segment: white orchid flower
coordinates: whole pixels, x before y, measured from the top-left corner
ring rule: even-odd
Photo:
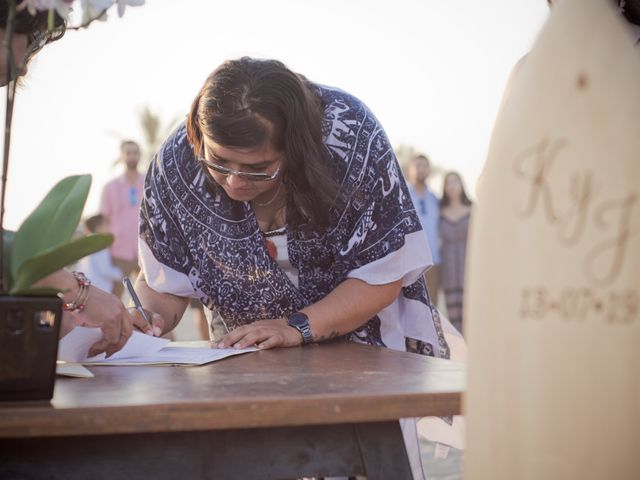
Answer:
[[[35,15],[38,10],[48,10],[53,7],[53,0],[24,0],[16,6],[18,12],[26,8],[31,15]]]
[[[27,9],[30,14],[34,15],[39,11],[49,11],[54,10],[62,17],[68,21],[72,5],[77,1],[82,4],[82,26],[85,27],[95,20],[106,20],[107,16],[105,12],[117,2],[118,16],[122,17],[127,6],[140,6],[145,4],[145,0],[21,0],[17,6],[17,11],[21,11]]]
[[[63,18],[68,19],[70,7],[74,0],[25,0],[18,5],[18,11],[26,7],[31,15],[35,15],[37,11],[51,10],[55,9],[58,14]]]
[[[83,23],[88,23],[94,19],[105,21],[107,16],[105,11],[110,8],[113,4],[113,0],[82,0],[83,8]]]
[[[139,6],[144,5],[145,1],[146,0],[117,0],[118,8],[118,14],[121,18],[124,15],[125,9],[127,5],[130,6]]]

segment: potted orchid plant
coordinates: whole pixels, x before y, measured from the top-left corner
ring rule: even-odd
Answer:
[[[18,74],[23,70],[30,55],[43,46],[43,39],[59,38],[67,30],[75,30],[88,27],[94,20],[103,20],[111,7],[116,5],[121,17],[127,5],[141,5],[145,0],[7,0],[6,25],[0,25],[4,30],[3,47],[6,52],[6,76],[9,81],[6,93],[5,131],[0,200],[0,316],[0,400],[48,400],[53,396],[58,339],[62,317],[61,288],[34,288],[38,281],[85,256],[108,247],[113,241],[112,235],[96,234],[73,239],[91,186],[91,175],[82,175],[67,177],[58,182],[16,231],[12,232],[4,229],[5,196],[10,147],[12,115]],[[15,27],[17,15],[47,16],[47,25],[39,34],[30,34],[23,61],[15,59],[13,42],[17,34]],[[82,20],[78,26],[66,26],[71,12],[76,10],[74,4],[79,4]]]

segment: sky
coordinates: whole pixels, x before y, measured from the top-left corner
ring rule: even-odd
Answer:
[[[461,171],[471,195],[482,168],[501,95],[513,65],[530,49],[549,12],[545,0],[385,0],[234,0],[147,0],[146,5],[128,9],[121,19],[113,8],[107,22],[94,22],[88,29],[68,32],[61,40],[44,48],[30,66],[29,73],[16,98],[6,201],[5,228],[16,229],[55,183],[68,175],[91,173],[94,181],[84,213],[97,213],[102,185],[123,171],[116,163],[120,141],[130,138],[144,143],[139,114],[145,106],[161,116],[166,126],[185,117],[191,103],[209,73],[225,60],[245,55],[277,59],[316,82],[342,88],[364,101],[378,118],[395,148],[403,144],[428,155],[438,169]],[[435,191],[440,188],[441,174],[429,180]]]

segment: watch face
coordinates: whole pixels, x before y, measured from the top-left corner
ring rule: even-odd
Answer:
[[[301,327],[307,324],[308,322],[308,317],[305,313],[297,312],[293,314],[288,318],[288,323],[290,326],[297,327]]]

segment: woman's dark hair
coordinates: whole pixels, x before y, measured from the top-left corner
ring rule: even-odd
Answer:
[[[202,149],[203,136],[227,148],[257,148],[269,141],[274,149],[284,152],[283,179],[287,187],[287,224],[293,227],[322,227],[327,225],[329,210],[337,194],[337,184],[331,175],[322,139],[321,128],[323,104],[313,87],[304,77],[291,71],[281,61],[244,58],[225,62],[210,75],[193,102],[187,121],[187,134],[197,157],[203,155]]]
[[[621,12],[628,22],[632,23],[636,25],[640,25],[640,0],[618,0],[618,6]]]
[[[54,11],[53,16],[53,29],[49,32],[49,11],[38,11],[32,16],[26,8],[16,13],[13,29],[15,34],[26,34],[28,38],[28,51],[25,63],[45,45],[59,39],[64,35],[66,25],[65,21],[58,13]],[[6,29],[9,16],[9,2],[4,0],[0,2],[0,28]]]
[[[461,202],[465,205],[470,206],[472,203],[468,197],[465,190],[461,175],[454,171],[450,171],[445,175],[443,185],[443,191],[440,203],[441,208],[448,206],[450,204],[450,200],[446,192],[446,187],[447,179],[451,177],[455,177],[459,180],[461,188]]]

